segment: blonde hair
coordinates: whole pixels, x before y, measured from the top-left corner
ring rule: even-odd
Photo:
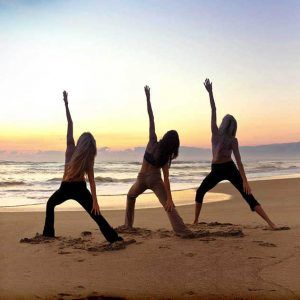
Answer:
[[[234,138],[236,136],[237,126],[237,122],[235,118],[232,115],[228,114],[224,116],[224,117],[219,128],[219,132],[222,136]]]
[[[96,142],[92,134],[88,132],[84,132],[79,138],[76,145],[75,149],[70,161],[67,163],[64,178],[65,181],[71,181],[75,179],[80,178],[86,174],[93,166],[95,157],[97,153]]]

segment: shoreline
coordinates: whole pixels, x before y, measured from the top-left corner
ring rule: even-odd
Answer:
[[[125,210],[126,194],[118,194],[114,195],[98,195],[101,210],[106,211],[116,211]],[[194,201],[189,200],[189,204],[184,202],[194,197],[196,192],[197,187],[193,188],[174,190],[172,191],[173,199],[176,206],[194,205]],[[206,194],[204,201],[204,203],[210,203],[222,201],[228,201],[231,197],[229,193],[222,192],[222,187],[228,185],[232,185],[228,182],[221,182],[211,191]],[[10,206],[0,206],[0,212],[38,212],[45,211],[46,203],[38,203],[34,204],[29,204]],[[138,197],[136,209],[148,209],[161,207],[160,203],[157,201],[156,197],[152,191],[147,191]],[[56,207],[56,211],[83,211],[82,207],[75,201],[71,199]],[[292,174],[294,175],[276,176],[248,181],[254,184],[258,182],[282,180],[296,179],[300,178],[300,174]],[[119,203],[114,206],[110,205],[110,207],[107,203],[112,201],[121,202],[121,206]],[[104,207],[101,207],[101,202],[105,202]]]

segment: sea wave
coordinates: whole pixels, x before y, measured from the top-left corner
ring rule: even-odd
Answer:
[[[266,171],[282,171],[296,169],[300,167],[294,166],[296,165],[288,166],[282,166],[281,164],[276,166],[277,165],[261,164],[263,165],[256,166],[249,170],[249,173],[252,173]]]
[[[60,181],[58,182],[62,181],[62,178],[60,177],[53,177],[55,178],[48,179],[47,182],[55,182]]]
[[[173,162],[172,160],[172,165],[188,164],[211,164],[211,160],[185,160],[187,161],[181,160],[183,161],[179,160],[174,160]]]
[[[1,183],[0,181],[0,186],[2,187],[9,186],[24,185],[29,184],[24,182],[24,181],[2,181]]]
[[[132,182],[137,179],[135,178],[125,178],[121,179],[109,177],[103,177],[99,176],[95,177],[95,179],[96,182],[100,182],[117,183],[127,183]]]
[[[114,183],[125,183],[132,182],[137,178],[125,178],[121,179],[109,177],[96,176],[98,177],[95,177],[95,181],[97,182]],[[62,181],[62,178],[55,177],[55,178],[48,179],[47,182],[58,182]]]

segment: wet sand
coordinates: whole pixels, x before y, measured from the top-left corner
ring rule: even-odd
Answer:
[[[256,214],[252,213],[236,191],[227,183],[217,186],[212,192],[230,194],[230,200],[204,204],[200,224],[192,225],[194,210],[192,205],[178,207],[181,216],[195,234],[194,239],[181,239],[173,235],[166,215],[162,208],[141,209],[136,211],[135,229],[131,231],[118,229],[126,242],[108,245],[94,223],[84,211],[57,211],[56,216],[56,239],[46,239],[36,234],[42,231],[44,219],[44,212],[0,212],[1,259],[0,280],[0,299],[89,299],[107,299],[111,297],[123,299],[289,299],[300,299],[300,238],[300,178],[251,182],[253,193],[273,220],[281,226],[289,226],[291,230],[270,231]],[[124,210],[102,211],[113,227],[117,227],[124,222]],[[193,197],[194,193],[190,191],[180,196]],[[153,201],[159,201],[153,196]]]

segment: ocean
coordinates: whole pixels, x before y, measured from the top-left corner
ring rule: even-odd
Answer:
[[[64,164],[60,162],[29,162],[0,161],[0,207],[5,207],[26,206],[40,204],[45,204],[47,200],[55,190],[59,188],[64,168]],[[116,208],[123,208],[126,194],[131,186],[134,182],[141,165],[140,162],[132,161],[134,162],[96,162],[94,167],[97,190],[98,197],[104,196],[125,195],[120,207],[116,203]],[[300,176],[300,159],[286,160],[254,160],[244,161],[244,166],[249,180],[258,180],[289,177],[296,177]],[[173,191],[190,189],[194,189],[198,187],[203,179],[210,171],[210,167],[211,161],[174,161],[170,170],[170,177],[171,187]]]

